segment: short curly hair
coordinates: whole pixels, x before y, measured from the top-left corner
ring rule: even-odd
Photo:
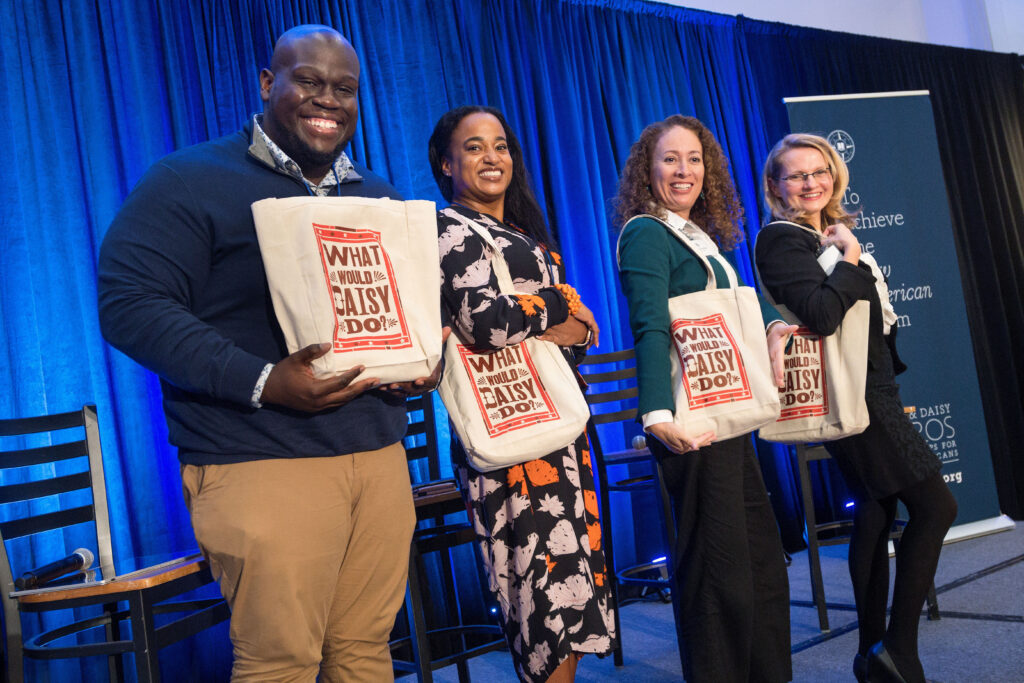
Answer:
[[[681,127],[691,131],[698,137],[702,147],[705,172],[702,190],[690,213],[690,219],[716,240],[722,250],[732,249],[742,240],[743,234],[741,226],[744,214],[729,172],[729,162],[722,149],[709,129],[696,118],[677,114],[647,126],[632,146],[624,167],[617,194],[613,202],[615,226],[620,229],[634,216],[652,212],[652,206],[663,217],[668,211],[657,203],[650,186],[651,163],[654,150],[661,137],[672,128]]]
[[[825,138],[816,135],[804,133],[793,133],[782,138],[769,153],[762,172],[762,191],[768,210],[773,217],[800,223],[807,222],[807,216],[798,209],[786,205],[776,193],[773,185],[780,182],[782,170],[782,156],[793,149],[802,148],[815,149],[822,154],[833,181],[832,197],[821,212],[822,227],[840,222],[851,228],[855,225],[855,215],[847,211],[842,204],[849,182],[849,172],[841,157],[831,146]]]

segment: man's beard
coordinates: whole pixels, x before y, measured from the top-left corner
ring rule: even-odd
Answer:
[[[285,138],[284,142],[278,146],[305,172],[306,169],[332,166],[348,142],[347,138],[343,139],[334,149],[328,152],[321,152],[311,147],[291,130],[283,131]]]

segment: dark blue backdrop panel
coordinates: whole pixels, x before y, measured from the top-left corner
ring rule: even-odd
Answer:
[[[30,1],[0,3],[0,72],[6,87],[0,102],[0,144],[6,152],[0,173],[5,198],[0,227],[0,416],[22,416],[72,409],[91,401],[99,406],[116,553],[121,557],[189,549],[195,544],[183,504],[175,453],[167,446],[158,385],[150,374],[102,342],[96,317],[95,266],[99,242],[124,196],[151,163],[174,149],[236,130],[259,106],[258,72],[269,60],[275,36],[299,22],[326,22],[350,37],[361,60],[360,119],[350,151],[412,198],[440,199],[426,161],[426,141],[438,117],[451,106],[477,102],[501,107],[523,142],[527,166],[567,261],[569,274],[602,325],[602,351],[632,345],[615,270],[609,203],[629,147],[646,124],[677,112],[698,116],[710,126],[726,150],[747,216],[748,240],[733,256],[749,282],[749,246],[761,216],[756,179],[764,152],[786,130],[782,96],[923,87],[933,92],[940,145],[945,163],[968,309],[987,333],[974,338],[983,395],[1001,398],[987,412],[1002,495],[1013,504],[1024,487],[1024,466],[1006,453],[1020,431],[1022,368],[994,371],[1001,349],[1024,334],[1024,315],[1019,298],[999,295],[999,283],[1024,282],[1020,252],[1024,153],[1021,149],[1022,89],[1019,64],[1013,57],[799,29],[666,6],[627,1],[399,0],[171,0]],[[796,534],[798,514],[786,453],[767,450],[762,460],[784,532]],[[223,671],[226,644],[188,650],[191,663],[166,672]],[[58,543],[20,550],[15,563],[25,567],[54,557]],[[975,239],[979,217],[988,240]],[[78,678],[61,668],[59,680]]]

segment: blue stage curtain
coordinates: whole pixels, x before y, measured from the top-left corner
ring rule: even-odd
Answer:
[[[1024,466],[1008,445],[1024,441],[1021,400],[1024,371],[1007,352],[1024,333],[1021,304],[1024,167],[1021,69],[1016,57],[829,33],[634,1],[392,0],[172,0],[29,1],[0,3],[0,67],[6,90],[0,101],[0,181],[5,188],[0,237],[0,416],[23,416],[73,409],[92,401],[99,406],[115,547],[118,557],[183,551],[196,545],[181,498],[177,460],[167,442],[158,386],[153,376],[102,342],[95,305],[96,257],[101,238],[123,198],[148,166],[174,149],[234,131],[260,106],[257,76],[269,60],[275,36],[297,23],[318,22],[334,26],[351,39],[362,62],[361,113],[351,154],[391,180],[407,197],[440,200],[427,164],[425,143],[438,117],[452,106],[479,102],[502,108],[523,143],[526,162],[575,284],[602,326],[602,351],[632,345],[617,281],[609,204],[630,145],[645,125],[679,111],[706,121],[726,150],[746,213],[748,239],[731,257],[751,284],[750,249],[763,216],[756,181],[766,150],[787,130],[781,96],[919,88],[932,90],[979,366],[1004,509],[1021,514]],[[762,461],[782,528],[791,545],[799,542],[799,505],[787,452],[762,445]],[[211,644],[183,649],[165,661],[166,680],[215,680],[226,672],[228,648],[222,631]],[[52,559],[55,545],[19,549],[14,563],[25,567]],[[50,668],[52,680],[89,678],[71,663]],[[622,560],[647,551],[618,544]]]

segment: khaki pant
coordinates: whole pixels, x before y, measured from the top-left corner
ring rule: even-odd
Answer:
[[[184,493],[198,542],[232,610],[230,632],[234,654],[232,681],[315,681],[319,672],[323,682],[392,680],[388,638],[404,596],[410,543],[415,517],[404,450],[400,443],[379,450],[325,458],[269,459],[232,464],[182,467]]]

